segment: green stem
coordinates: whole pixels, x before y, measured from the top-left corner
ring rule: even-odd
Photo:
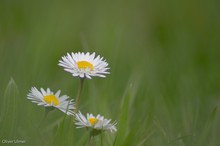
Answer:
[[[80,102],[80,97],[82,92],[84,80],[84,78],[80,78],[80,83],[77,94],[76,100],[76,104],[74,112],[77,113],[78,111],[79,106]]]
[[[101,137],[101,146],[103,146],[103,133],[102,131],[100,135]]]
[[[47,116],[49,112],[53,110],[55,108],[53,107],[45,107],[44,117],[42,119],[39,125],[39,127],[41,127]]]
[[[90,134],[88,142],[87,141],[87,146],[92,146],[93,145],[92,142],[92,134]]]

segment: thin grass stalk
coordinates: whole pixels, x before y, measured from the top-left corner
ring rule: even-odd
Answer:
[[[78,111],[79,106],[80,102],[80,98],[82,93],[83,88],[84,78],[80,78],[80,82],[77,94],[76,99],[75,109],[74,112],[77,113]]]

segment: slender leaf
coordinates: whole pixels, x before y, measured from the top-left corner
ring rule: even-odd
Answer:
[[[6,87],[3,99],[1,102],[3,103],[1,108],[0,117],[1,117],[0,126],[1,131],[0,133],[0,137],[8,138],[12,138],[15,136],[17,129],[16,131],[17,126],[18,114],[18,98],[19,94],[17,86],[13,78],[11,78]]]

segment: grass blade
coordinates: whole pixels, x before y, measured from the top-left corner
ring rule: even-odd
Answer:
[[[5,90],[4,96],[2,101],[1,101],[2,103],[0,115],[1,118],[0,123],[0,130],[1,128],[0,136],[1,138],[5,137],[6,138],[13,138],[16,134],[16,130],[18,118],[18,94],[19,94],[17,86],[13,78],[11,78],[7,85],[6,89]]]
[[[115,142],[114,141],[114,146],[121,146],[125,144],[125,141],[128,130],[128,120],[129,106],[129,102],[131,94],[131,89],[132,87],[131,84],[125,93],[125,95],[123,99],[122,100],[123,105],[122,106],[120,117],[118,125],[118,130]]]

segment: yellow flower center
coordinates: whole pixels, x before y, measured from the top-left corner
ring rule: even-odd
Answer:
[[[48,95],[44,96],[44,101],[49,104],[53,103],[54,107],[55,106],[59,105],[59,101],[55,95]]]
[[[97,119],[93,117],[88,119],[90,120],[89,121],[91,125],[94,125],[97,121]]]
[[[93,65],[90,63],[86,61],[78,61],[77,64],[79,69],[85,69],[90,68],[90,71],[94,70],[93,69]]]

